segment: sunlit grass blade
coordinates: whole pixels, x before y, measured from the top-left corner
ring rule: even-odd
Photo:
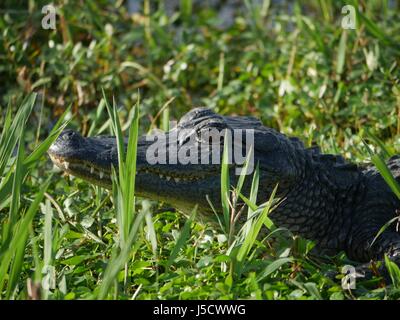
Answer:
[[[103,88],[102,90],[103,98],[105,102],[108,113],[111,120],[111,127],[114,134],[115,134],[117,146],[119,170],[118,169],[119,176],[119,180],[123,185],[124,177],[122,173],[124,171],[124,167],[125,145],[121,127],[115,102],[113,98],[113,107],[110,106],[107,99]]]
[[[237,183],[236,190],[237,194],[240,194],[248,171],[249,166],[249,162],[253,151],[251,146],[251,148],[249,150],[245,160],[244,166],[243,167]]]
[[[225,133],[224,143],[224,147],[221,166],[221,200],[223,215],[224,227],[224,231],[228,236],[230,225],[230,205],[229,201],[230,197],[230,186],[229,167],[229,163],[230,141],[229,137],[230,137],[228,130],[226,130]]]
[[[118,115],[116,106],[114,100],[113,107],[110,106],[105,95],[104,89],[102,90],[103,96],[109,116],[111,120],[111,126],[112,130],[115,135],[117,145],[118,161],[118,170],[115,171],[118,177],[116,185],[116,190],[113,189],[114,196],[117,201],[117,205],[116,209],[117,215],[117,220],[119,225],[120,239],[121,248],[123,247],[128,235],[128,231],[130,226],[130,222],[126,220],[127,214],[124,197],[126,196],[126,178],[129,182],[129,177],[125,175],[126,171],[125,144],[124,138],[122,133],[120,121]],[[133,197],[133,194],[128,196]]]
[[[53,242],[52,236],[53,232],[52,231],[52,227],[53,211],[49,200],[47,199],[44,207],[45,219],[43,231],[44,245],[43,252],[44,250],[43,257],[43,262],[45,266],[51,264],[52,258],[52,240]]]
[[[249,202],[250,202],[255,205],[256,205],[257,201],[257,197],[259,185],[259,164],[257,163],[256,169],[253,175],[252,183],[251,188]],[[255,210],[252,206],[248,206],[247,220],[248,219],[249,219],[253,214],[256,209]],[[246,236],[249,232],[250,230],[249,226],[245,232]],[[242,194],[239,195],[242,196]]]
[[[106,98],[104,90],[103,91],[103,97],[111,122],[111,128],[116,137],[118,157],[118,168],[112,168],[112,179],[113,185],[112,190],[119,233],[119,245],[120,254],[112,258],[103,279],[104,285],[101,286],[101,290],[98,298],[104,298],[108,292],[119,270],[116,269],[124,267],[119,263],[124,260],[125,266],[125,272],[124,283],[126,289],[128,277],[128,269],[127,262],[130,255],[132,243],[130,242],[132,238],[136,238],[139,226],[138,224],[144,216],[143,212],[135,217],[135,188],[136,166],[137,146],[139,122],[139,98],[134,108],[132,121],[129,127],[129,134],[127,142],[123,135],[119,118],[115,102],[114,100],[111,108]],[[119,251],[115,248],[115,252]]]
[[[253,212],[257,210],[257,208],[258,208],[256,204],[257,200],[258,186],[259,180],[259,165],[257,164],[256,168],[253,175],[252,183],[250,191],[250,199],[249,199],[241,193],[241,189],[244,182],[240,179],[245,177],[244,172],[246,172],[247,171],[242,171],[242,173],[240,177],[238,182],[237,187],[235,190],[237,197],[242,199],[248,207],[248,211],[247,216],[248,220],[251,217]],[[245,224],[244,226],[245,230],[244,229],[244,234],[247,234],[249,230],[250,226],[249,224]],[[249,158],[246,161],[246,165],[247,167],[247,162]],[[243,170],[245,169],[244,167]]]
[[[137,151],[138,134],[139,126],[139,108],[140,102],[139,97],[136,104],[134,108],[134,114],[132,122],[129,131],[128,144],[126,158],[126,170],[125,174],[127,178],[125,182],[126,183],[124,196],[125,198],[125,206],[127,211],[125,219],[127,223],[128,227],[126,231],[127,233],[133,221],[133,217],[135,205],[135,196],[134,198],[135,190],[136,165]]]
[[[43,260],[35,263],[41,267],[40,272],[40,278],[42,278],[41,293],[41,299],[47,299],[51,293],[50,289],[53,287],[56,281],[55,277],[54,266],[52,265],[53,253],[53,237],[54,235],[52,222],[53,218],[53,211],[50,200],[46,199],[45,203],[42,207],[42,211],[44,214],[43,239]],[[35,276],[36,281],[39,277]]]
[[[266,206],[262,209],[261,213],[255,220],[251,225],[250,229],[244,240],[244,241],[239,250],[236,258],[239,263],[243,261],[250,251],[251,248],[254,244],[261,229],[262,228],[267,217],[270,212],[271,207],[274,200],[275,196],[278,186],[276,186],[271,194]]]
[[[20,169],[21,174],[24,178],[29,172],[37,163],[41,157],[45,154],[52,143],[56,140],[59,135],[64,129],[68,123],[68,121],[64,121],[66,115],[70,110],[68,107],[66,110],[54,126],[46,139],[39,144],[24,160],[24,165]],[[6,202],[11,193],[12,187],[12,182],[14,175],[14,171],[9,171],[6,176],[4,176],[2,181],[0,181],[0,205]],[[17,117],[12,121],[21,121]],[[0,144],[0,150],[2,147]]]
[[[18,142],[19,144],[13,180],[12,191],[12,198],[9,212],[9,216],[4,240],[7,241],[10,235],[11,230],[14,226],[18,218],[18,213],[20,205],[20,198],[21,188],[23,180],[23,162],[25,154],[24,141],[24,129],[23,127]]]
[[[147,237],[151,244],[153,254],[154,254],[155,257],[157,254],[157,246],[158,248],[157,242],[157,238],[152,216],[150,209],[150,205],[149,201],[143,200],[142,204],[143,208],[142,210],[145,212],[145,219],[147,227]]]
[[[170,120],[170,111],[169,107],[166,107],[162,113],[162,130],[166,132],[170,130],[169,124]]]
[[[344,29],[343,28],[339,44],[337,57],[336,68],[336,72],[339,76],[340,75],[343,73],[345,63],[346,53],[347,35],[347,31]]]

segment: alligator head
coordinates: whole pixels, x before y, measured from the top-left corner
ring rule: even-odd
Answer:
[[[247,152],[252,149],[253,155],[249,168],[254,168],[258,163],[260,171],[260,185],[259,192],[263,193],[264,202],[277,183],[285,190],[300,177],[299,166],[295,165],[294,158],[299,165],[298,157],[293,156],[298,148],[298,142],[290,139],[272,129],[264,127],[259,120],[252,117],[227,117],[219,115],[207,108],[195,108],[182,117],[177,126],[163,135],[157,134],[140,137],[138,141],[137,158],[136,194],[147,198],[164,201],[186,212],[190,212],[197,203],[201,211],[211,212],[209,201],[220,212],[220,183],[221,161],[224,145],[225,129],[231,134],[232,154],[229,172],[231,184],[235,186]],[[53,162],[65,172],[106,188],[111,188],[111,167],[118,169],[117,147],[115,137],[104,136],[92,137],[83,137],[73,130],[64,130],[48,151]],[[247,176],[242,192],[248,195],[251,185],[251,176]]]

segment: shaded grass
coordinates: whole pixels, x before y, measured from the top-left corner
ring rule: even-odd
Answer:
[[[139,228],[144,217],[143,212],[135,216],[135,185],[137,148],[139,117],[139,100],[135,106],[132,121],[129,126],[129,133],[127,145],[125,143],[115,103],[114,101],[112,109],[109,104],[103,89],[103,97],[108,113],[110,117],[112,130],[116,138],[116,142],[118,147],[118,168],[113,168],[112,181],[113,179],[113,188],[112,193],[119,230],[119,238],[118,242],[119,250],[115,247],[107,267],[104,272],[104,277],[101,284],[97,298],[104,299],[107,295],[121,268],[125,267],[124,283],[126,288],[128,273],[128,262],[132,255],[132,250],[135,249],[134,242],[137,239]],[[115,293],[118,297],[118,286],[116,286]]]
[[[24,258],[27,248],[27,242],[32,222],[38,210],[39,206],[50,183],[52,176],[49,176],[34,197],[30,205],[22,203],[21,191],[27,176],[32,168],[34,163],[45,153],[50,145],[56,138],[66,124],[62,122],[63,116],[53,129],[48,138],[44,141],[27,157],[25,153],[25,126],[34,106],[36,95],[32,94],[23,101],[15,118],[11,119],[11,108],[7,109],[5,121],[1,137],[0,151],[1,159],[0,165],[1,169],[0,176],[4,177],[1,182],[0,187],[0,192],[2,200],[6,203],[10,200],[8,219],[2,223],[0,253],[0,297],[7,299],[12,298],[14,294],[21,275]],[[17,153],[14,157],[12,153],[16,145],[18,145]],[[45,264],[48,262],[48,249],[46,249]],[[7,167],[8,173],[3,174]]]

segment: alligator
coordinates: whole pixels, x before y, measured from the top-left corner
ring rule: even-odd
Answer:
[[[293,234],[312,240],[321,251],[333,255],[344,251],[351,260],[361,262],[382,259],[385,254],[398,264],[400,258],[400,232],[394,222],[380,233],[382,227],[397,216],[400,202],[374,166],[356,165],[345,160],[342,156],[322,153],[317,146],[306,148],[298,138],[287,136],[263,125],[258,119],[248,116],[222,116],[207,108],[194,108],[182,117],[176,127],[165,133],[166,139],[157,142],[165,148],[159,148],[156,155],[166,157],[166,163],[157,163],[148,152],[155,140],[148,135],[138,138],[137,150],[136,195],[166,202],[184,212],[190,212],[195,205],[203,215],[221,214],[221,165],[202,163],[167,163],[172,159],[168,152],[173,146],[179,152],[189,145],[211,145],[218,149],[208,148],[202,153],[209,157],[217,150],[223,150],[224,138],[204,142],[202,132],[212,129],[223,130],[252,130],[254,140],[251,150],[259,170],[258,200],[262,203],[267,201],[278,184],[276,196],[283,201],[268,215],[276,226],[289,229]],[[69,174],[107,188],[112,188],[111,167],[118,169],[118,156],[115,136],[84,137],[74,131],[68,129],[63,131],[48,151],[53,163]],[[395,179],[400,180],[400,156],[394,156],[386,162]],[[238,180],[237,169],[244,166],[232,160],[229,170],[230,182],[234,185]],[[251,183],[244,182],[242,194],[249,194]],[[174,145],[172,137],[178,142]]]

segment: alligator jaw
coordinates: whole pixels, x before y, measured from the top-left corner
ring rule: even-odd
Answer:
[[[219,201],[213,198],[217,192],[213,188],[219,188],[218,184],[220,180],[220,170],[219,166],[215,166],[207,165],[207,170],[203,170],[199,167],[193,170],[188,166],[160,165],[149,165],[143,158],[144,151],[140,147],[138,151],[136,178],[136,195],[150,198],[152,199],[174,203],[177,207],[186,212],[190,212],[192,208],[182,195],[191,197],[190,203],[194,203],[201,199],[201,206],[205,211],[209,209],[208,203],[206,199],[206,194],[215,202]],[[75,176],[105,188],[112,189],[111,168],[111,161],[108,167],[102,166],[95,160],[96,158],[88,153],[77,152],[72,154],[65,151],[70,148],[65,144],[61,138],[57,145],[52,146],[48,151],[49,156],[54,164],[68,175]],[[114,167],[118,172],[118,166]],[[195,193],[190,191],[195,189]]]
[[[166,183],[176,184],[181,183],[194,183],[202,181],[215,176],[219,173],[216,171],[212,171],[206,174],[201,174],[193,173],[189,174],[181,173],[177,171],[169,171],[165,169],[158,167],[144,166],[137,169],[137,174],[145,177],[148,176],[153,176],[157,178]]]
[[[106,188],[111,189],[112,185],[111,178],[111,173],[109,169],[99,167],[95,165],[95,164],[59,156],[49,151],[50,158],[55,165],[69,175],[76,176],[83,179]]]
[[[149,163],[147,152],[148,148],[153,142],[148,142],[144,136],[138,140],[135,185],[135,195],[170,203],[185,212],[190,212],[197,203],[200,210],[210,211],[209,200],[216,208],[220,202],[220,164],[192,164],[168,163],[164,164],[158,163]],[[111,169],[113,165],[118,172],[118,154],[115,137],[102,136],[94,137],[83,137],[77,132],[70,130],[64,130],[49,149],[48,153],[53,163],[67,174],[81,178],[92,183],[112,190]]]

